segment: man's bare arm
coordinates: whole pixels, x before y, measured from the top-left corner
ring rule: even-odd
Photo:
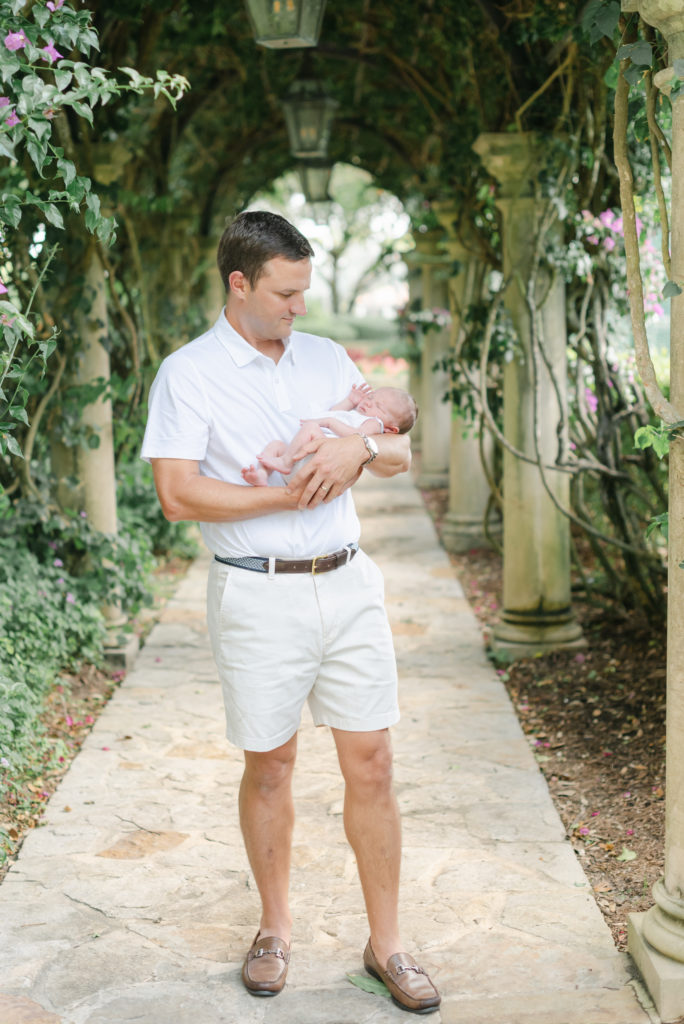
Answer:
[[[281,487],[254,487],[228,483],[200,475],[198,462],[190,460],[159,458],[151,460],[158,497],[165,517],[170,521],[193,521],[216,522],[244,520],[282,511],[294,511],[298,510],[305,479],[298,484]]]

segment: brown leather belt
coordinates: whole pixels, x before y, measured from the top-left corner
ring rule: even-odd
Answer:
[[[232,558],[215,555],[215,560],[221,563],[257,572],[267,573],[271,571],[275,573],[306,574],[315,575],[332,571],[346,564],[352,560],[358,550],[358,544],[350,544],[341,550],[330,554],[315,557],[311,559],[291,559],[251,556],[239,558]]]

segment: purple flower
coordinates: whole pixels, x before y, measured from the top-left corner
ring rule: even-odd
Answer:
[[[8,291],[7,287],[0,281],[0,294],[6,294]]]
[[[13,110],[5,120],[5,123],[7,126],[12,127],[21,122],[19,118]]]
[[[595,394],[587,387],[585,390],[585,398],[587,406],[592,413],[596,412],[598,405],[598,400]]]
[[[21,31],[13,33],[9,33],[3,41],[8,50],[15,51],[24,48],[28,43],[29,41],[22,29]]]
[[[57,585],[58,584],[64,584],[65,581],[63,577],[61,577],[56,580]]]
[[[87,518],[87,513],[85,510],[81,510],[79,514],[81,518]]]
[[[44,55],[43,59],[49,60],[50,63],[53,63],[57,60],[63,57],[63,56],[55,47],[52,41],[49,44],[42,48],[42,52]]]
[[[54,13],[63,6],[64,0],[56,0],[53,3],[52,0],[48,0],[46,5],[48,9]]]
[[[0,96],[0,108],[5,107],[10,105],[10,101],[8,97],[4,96]]]
[[[67,592],[65,597],[66,603],[72,604],[76,604],[76,599],[73,593],[69,592]]]
[[[60,558],[56,558],[53,562],[53,566],[58,568],[63,567],[64,563],[63,562]]]

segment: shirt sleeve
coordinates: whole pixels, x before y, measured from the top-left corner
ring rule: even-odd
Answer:
[[[211,422],[209,406],[199,373],[190,360],[171,356],[162,363],[150,391],[148,403],[148,417],[141,454],[145,461],[155,458],[174,458],[201,461],[206,455]]]

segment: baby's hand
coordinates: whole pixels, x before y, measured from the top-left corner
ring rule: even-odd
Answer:
[[[353,385],[349,396],[349,398],[354,408],[366,397],[368,397],[373,394],[373,388],[365,382],[363,384]]]

